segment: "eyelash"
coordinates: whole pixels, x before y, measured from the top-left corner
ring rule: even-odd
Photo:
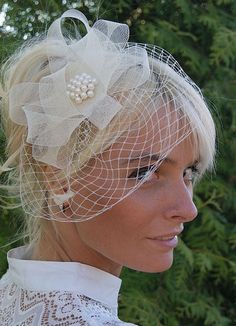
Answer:
[[[130,174],[128,178],[136,179],[137,181],[141,181],[147,174],[149,172],[153,169],[154,165],[149,165],[151,166],[147,166],[139,168],[135,170]],[[155,172],[156,174],[158,171],[158,169],[156,169]],[[141,174],[143,173],[145,172],[145,173],[142,177]]]
[[[135,180],[140,181],[144,179],[151,170],[153,170],[154,165],[149,165],[151,166],[147,166],[140,168],[137,169],[130,174],[128,178],[133,179],[137,179]],[[187,181],[194,183],[194,182],[200,175],[200,171],[197,165],[192,165],[194,166],[187,167],[184,172],[183,177],[185,178],[187,175],[187,171],[190,170],[191,170],[191,176]],[[154,173],[158,173],[159,171],[158,167],[154,172]],[[144,173],[144,175],[140,175],[143,173]]]
[[[187,174],[187,170],[189,170],[190,168],[191,172],[191,177],[188,179],[186,180],[189,181],[192,183],[194,183],[196,180],[200,175],[200,170],[198,166],[199,165],[194,165],[192,166],[191,166],[185,169],[184,174],[184,178]]]

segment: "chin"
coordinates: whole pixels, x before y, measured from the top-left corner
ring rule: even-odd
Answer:
[[[137,264],[137,266],[126,266],[137,271],[139,271],[149,273],[160,273],[166,271],[171,268],[171,267],[173,263],[173,251],[170,252],[165,254],[166,255],[161,255],[157,258],[153,258],[152,261],[150,256],[150,261],[147,261],[147,258],[143,260],[142,264]]]
[[[171,268],[171,267],[173,263],[172,261],[171,263],[167,264],[159,264],[155,266],[151,266],[148,268],[143,269],[142,271],[148,273],[160,273],[166,271]]]

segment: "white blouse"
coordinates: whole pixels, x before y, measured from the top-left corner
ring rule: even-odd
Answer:
[[[121,279],[111,274],[91,266],[76,262],[65,262],[37,261],[29,260],[31,253],[31,249],[25,246],[8,251],[8,259],[9,269],[0,281],[0,326],[36,326],[40,325],[61,326],[77,325],[90,326],[102,325],[111,326],[135,325],[134,324],[122,322],[117,316],[118,296],[121,284]]]

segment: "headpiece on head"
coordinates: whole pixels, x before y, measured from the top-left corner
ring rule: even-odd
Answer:
[[[84,14],[75,10],[69,10],[51,24],[47,34],[46,46],[47,60],[42,64],[50,70],[36,82],[26,81],[16,84],[11,88],[9,96],[10,117],[16,123],[27,127],[27,133],[21,151],[21,191],[23,207],[28,214],[41,217],[65,221],[80,221],[94,217],[109,209],[143,184],[168,153],[180,142],[194,132],[197,125],[198,142],[202,142],[198,133],[206,127],[204,120],[209,117],[209,128],[213,128],[212,120],[199,89],[184,72],[174,58],[164,50],[159,47],[135,43],[128,43],[129,30],[127,25],[103,20],[98,20],[91,28]],[[77,31],[75,40],[66,40],[62,32],[62,20],[66,18],[76,19],[84,24],[87,33],[83,38]],[[70,215],[56,212],[56,206],[66,200],[70,200]],[[146,165],[150,165],[148,173],[141,178],[130,171],[142,169],[141,160],[146,157]],[[54,167],[57,173],[49,173],[43,168],[43,164]],[[54,188],[48,191],[48,182]],[[155,163],[151,157],[156,154]]]

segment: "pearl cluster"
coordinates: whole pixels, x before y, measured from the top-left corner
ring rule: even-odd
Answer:
[[[97,84],[97,80],[89,75],[85,73],[81,73],[83,74],[76,75],[74,78],[70,79],[70,80],[67,86],[67,94],[70,98],[72,100],[77,104],[81,103],[88,98],[91,98],[95,96],[94,91],[95,87]]]

